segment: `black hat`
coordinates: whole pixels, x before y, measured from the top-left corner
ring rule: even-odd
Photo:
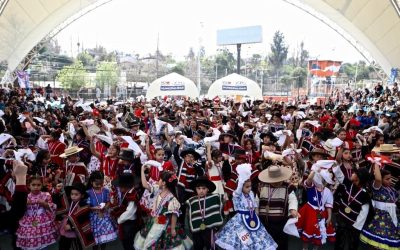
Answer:
[[[286,109],[287,110],[292,109],[297,110],[297,107],[293,105],[289,105],[291,106],[287,106]]]
[[[195,151],[194,149],[190,148],[189,149],[183,150],[180,155],[183,159],[186,155],[191,154],[194,156],[195,160],[197,160],[201,158],[200,154]]]
[[[129,171],[123,173],[116,179],[112,181],[112,185],[118,187],[125,187],[132,188],[134,185],[135,179],[131,171],[127,170]]]
[[[205,126],[207,128],[211,127],[210,126],[210,124],[208,120],[205,119],[201,121],[200,124],[201,126]]]
[[[196,188],[196,187],[203,186],[207,187],[208,188],[208,192],[211,193],[215,191],[216,187],[216,185],[211,181],[206,177],[208,176],[200,176],[194,180],[190,183],[190,186],[195,192]]]
[[[167,121],[170,122],[176,122],[176,117],[173,115],[171,115],[169,116]]]
[[[139,126],[140,124],[140,119],[136,117],[133,117],[132,122],[131,120],[128,124],[129,127]]]
[[[364,167],[360,167],[362,168],[354,169],[354,171],[355,173],[359,179],[361,186],[364,187],[371,181],[371,176],[368,169]]]
[[[21,139],[30,139],[31,137],[32,136],[28,133],[24,133],[19,136],[16,136],[16,138]]]
[[[239,159],[247,159],[246,151],[242,148],[235,148],[234,154],[234,158]]]
[[[204,138],[205,136],[205,132],[201,130],[198,130],[193,132],[201,138]]]
[[[220,134],[220,138],[223,138],[224,136],[228,136],[232,138],[233,138],[234,141],[238,141],[237,137],[235,135],[234,131],[230,131],[232,130],[225,132]]]
[[[75,183],[71,186],[66,186],[64,189],[67,196],[68,197],[70,197],[70,194],[72,190],[76,190],[80,192],[82,195],[84,199],[88,197],[86,190],[87,190],[86,186],[82,183]]]
[[[262,139],[263,141],[264,137],[268,136],[272,142],[277,142],[277,138],[273,135],[273,133],[269,131],[270,132],[266,132],[265,134],[265,132],[260,134],[261,141]]]
[[[132,149],[126,148],[121,150],[119,155],[118,158],[124,160],[129,161],[133,161],[135,156],[134,151]]]

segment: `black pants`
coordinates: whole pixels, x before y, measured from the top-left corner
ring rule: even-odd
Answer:
[[[212,230],[211,229],[207,229],[202,231],[192,233],[193,239],[193,244],[194,250],[203,250],[205,246],[206,248],[207,249],[211,249],[211,245],[212,237],[211,239],[212,234]]]
[[[81,243],[78,238],[69,238],[62,236],[61,235],[59,242],[59,250],[83,250]]]
[[[133,244],[134,244],[134,240],[136,233],[140,230],[140,226],[138,222],[137,224],[137,220],[128,220],[120,225],[120,227],[122,235],[122,243],[124,250],[132,250],[134,249]]]
[[[337,218],[336,227],[336,238],[335,245],[334,249],[337,250],[357,250],[359,246],[360,241],[359,236],[360,238],[360,231],[355,228],[350,224],[339,215],[335,218]]]
[[[288,236],[287,234],[283,232],[284,225],[286,224],[286,221],[281,221],[283,222],[270,222],[266,223],[265,227],[271,236],[278,245],[278,246],[277,250],[287,250],[288,248]]]

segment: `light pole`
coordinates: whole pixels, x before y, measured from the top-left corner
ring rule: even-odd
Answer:
[[[216,62],[215,67],[215,80],[219,79],[218,78],[218,65]]]
[[[263,70],[262,68],[260,73],[261,79],[261,83],[260,81],[261,87],[261,92],[263,96],[263,73],[264,75]]]

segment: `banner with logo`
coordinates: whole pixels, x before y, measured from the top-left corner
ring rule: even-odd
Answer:
[[[319,77],[326,77],[337,76],[339,72],[342,63],[341,61],[323,60],[310,60],[308,63],[308,70],[312,77],[316,76]]]
[[[26,89],[24,88],[30,88],[29,78],[29,74],[25,71],[18,71],[17,73],[17,77],[20,88]]]
[[[171,82],[169,81],[162,81],[160,85],[160,90],[163,91],[184,91],[185,89],[185,83],[180,81]]]
[[[223,81],[222,84],[222,90],[226,90],[243,91],[247,91],[247,84],[243,81]]]

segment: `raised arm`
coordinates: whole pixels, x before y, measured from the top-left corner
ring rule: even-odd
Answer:
[[[374,179],[373,187],[376,189],[380,189],[380,188],[382,185],[382,178],[380,169],[379,165],[375,163],[374,166],[374,171],[375,181]]]
[[[90,148],[92,155],[99,159],[101,158],[101,157],[100,153],[96,151],[95,146],[94,140],[96,137],[97,136],[93,136],[90,140]]]
[[[145,175],[144,170],[146,166],[147,165],[142,165],[141,170],[141,180],[143,188],[148,189],[146,190],[151,191],[151,187],[148,183]]]

